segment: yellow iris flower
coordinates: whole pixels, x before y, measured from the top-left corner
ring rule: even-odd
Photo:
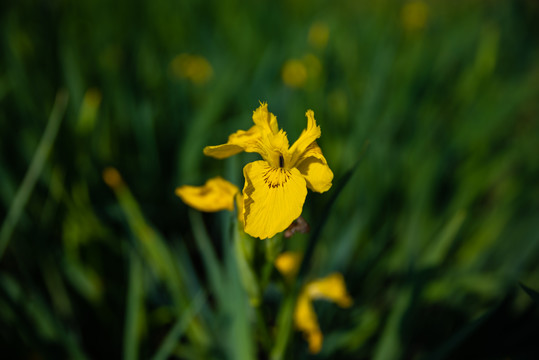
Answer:
[[[343,276],[339,273],[333,273],[325,277],[307,283],[300,291],[294,311],[294,323],[296,327],[303,332],[309,346],[309,351],[314,354],[318,353],[321,349],[323,340],[323,335],[320,329],[312,301],[316,299],[323,299],[331,301],[343,308],[347,308],[351,306],[353,301],[347,292]],[[295,276],[299,268],[301,261],[301,255],[293,252],[283,252],[275,261],[275,266],[285,278],[290,279]]]
[[[209,212],[214,212],[222,210],[234,211],[234,199],[239,190],[236,186],[220,177],[216,177],[211,179],[210,179],[202,186],[194,186],[184,185],[176,189],[175,193],[188,205],[200,211]]]
[[[204,151],[205,155],[221,159],[246,151],[259,153],[264,159],[247,164],[243,170],[245,181],[243,192],[243,205],[242,216],[245,232],[252,236],[263,239],[273,237],[276,233],[284,231],[294,220],[300,216],[307,192],[307,188],[320,193],[328,191],[332,184],[333,174],[316,141],[321,135],[320,127],[316,123],[312,109],[306,112],[307,127],[291,147],[285,132],[279,129],[276,117],[268,111],[267,103],[261,103],[260,107],[253,113],[253,126],[247,131],[240,130],[229,136],[226,144],[205,147]]]

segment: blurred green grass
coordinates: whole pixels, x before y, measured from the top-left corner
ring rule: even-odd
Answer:
[[[202,156],[204,145],[223,143],[232,131],[248,128],[258,101],[265,101],[293,140],[305,126],[304,112],[311,107],[322,129],[321,146],[338,180],[356,163],[367,142],[369,148],[329,214],[322,211],[333,194],[309,194],[303,215],[312,225],[324,223],[308,273],[313,277],[341,270],[355,305],[347,311],[325,303],[315,305],[325,339],[320,358],[534,358],[539,316],[536,305],[517,283],[539,290],[537,218],[539,214],[539,101],[538,5],[533,1],[406,2],[398,1],[283,1],[279,2],[195,1],[84,1],[4,2],[0,5],[0,215],[2,231],[13,222],[0,263],[0,349],[10,358],[168,358],[268,358],[271,346],[266,337],[274,337],[279,296],[276,288],[267,288],[263,313],[255,314],[241,285],[241,263],[236,265],[225,214],[202,215],[190,212],[173,193],[180,184],[200,184],[217,173],[242,186],[241,167],[252,155],[220,162]],[[181,53],[205,57],[212,69],[208,79],[194,80],[173,65]],[[63,88],[68,96],[67,107],[48,151],[40,145],[57,95]],[[304,65],[305,78],[292,88],[283,81],[283,66],[294,58]],[[284,357],[309,358],[302,335],[294,332]],[[101,178],[108,165],[118,169],[127,186],[113,192]],[[308,238],[300,235],[284,242],[286,248],[303,248]],[[24,181],[35,158],[40,162],[32,182]],[[253,317],[267,321],[267,329]],[[322,29],[317,38],[312,26]]]

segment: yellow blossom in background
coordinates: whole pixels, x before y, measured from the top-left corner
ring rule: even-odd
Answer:
[[[323,299],[332,301],[336,303],[341,307],[346,308],[352,306],[352,300],[348,294],[346,288],[342,274],[338,273],[333,273],[323,278],[311,282],[306,286],[305,291],[311,299]]]
[[[309,28],[308,40],[309,44],[318,49],[322,49],[326,47],[329,39],[329,28],[326,23],[320,22],[316,22]]]
[[[200,211],[207,212],[215,212],[223,210],[233,211],[235,202],[238,216],[238,220],[243,228],[243,198],[241,193],[237,187],[231,183],[219,177],[210,179],[202,186],[183,186],[176,188],[175,193],[188,205]]]
[[[113,189],[116,189],[120,187],[124,184],[121,176],[117,169],[113,167],[108,167],[103,170],[103,172],[102,176],[104,181],[107,185]]]
[[[173,59],[170,65],[172,73],[177,77],[187,79],[197,85],[203,85],[209,81],[213,74],[213,70],[211,65],[206,58],[199,55],[184,54],[180,54]]]
[[[274,264],[281,274],[286,278],[292,278],[296,275],[298,270],[301,263],[302,257],[300,253],[294,252],[284,252],[277,257]]]
[[[347,291],[343,276],[339,273],[333,273],[325,277],[309,282],[300,291],[294,311],[294,324],[299,330],[303,332],[309,346],[309,351],[314,354],[320,352],[323,341],[323,335],[320,329],[314,308],[312,302],[313,300],[322,299],[331,301],[343,308],[347,308],[351,306],[353,302]],[[285,278],[293,277],[298,272],[302,257],[299,253],[291,252],[283,252],[275,261],[274,265]]]
[[[304,86],[307,80],[307,69],[302,61],[295,59],[290,59],[292,60],[287,60],[283,66],[282,73],[282,78],[284,83],[288,86],[292,88],[299,88]]]
[[[331,301],[343,308],[349,308],[352,304],[352,300],[347,292],[343,277],[340,273],[333,273],[324,278],[318,279],[307,284],[300,292],[294,313],[294,322],[296,327],[303,332],[306,339],[309,345],[309,351],[312,353],[318,353],[321,348],[323,340],[323,336],[318,324],[317,318],[311,301],[317,299],[322,299]]]
[[[413,31],[420,30],[424,28],[427,22],[429,9],[427,4],[420,0],[407,2],[403,7],[401,14],[401,18],[403,26],[406,30]]]
[[[316,123],[312,109],[306,112],[307,126],[293,145],[289,146],[287,135],[283,130],[278,130],[277,118],[268,110],[265,102],[253,114],[253,121],[255,125],[245,132],[241,130],[231,135],[227,144],[206,147],[203,151],[205,155],[221,159],[238,153],[242,151],[259,153],[264,159],[247,164],[243,170],[245,181],[243,192],[243,220],[245,232],[254,237],[265,239],[285,230],[292,222],[300,216],[307,192],[307,187],[316,192],[325,192],[332,186],[333,173],[315,140],[321,136],[321,129]]]
[[[283,82],[289,87],[294,88],[309,88],[315,86],[322,72],[322,64],[317,56],[311,53],[308,53],[300,59],[291,59],[286,61],[283,66],[282,75]]]
[[[83,99],[79,112],[79,117],[78,121],[77,130],[83,133],[89,133],[94,129],[95,123],[102,98],[101,92],[96,88],[89,88],[86,92]]]
[[[239,192],[239,190],[236,186],[220,177],[216,177],[211,179],[210,179],[202,186],[191,186],[185,185],[177,188],[175,192],[186,204],[200,211],[209,212],[214,212],[224,210],[234,211],[234,204],[236,196]]]
[[[295,309],[294,310],[294,324],[298,330],[302,331],[309,347],[309,352],[315,354],[321,351],[323,340],[323,336],[319,326],[315,311],[311,300],[306,292],[301,292],[298,297]]]

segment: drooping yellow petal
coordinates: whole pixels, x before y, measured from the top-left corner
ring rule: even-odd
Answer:
[[[275,266],[279,271],[285,278],[290,278],[294,277],[297,273],[301,264],[302,257],[301,253],[288,251],[280,254],[276,259],[274,263]]]
[[[325,159],[320,148],[315,141],[306,150],[298,161],[297,166],[298,169],[305,178],[308,187],[312,190],[321,193],[330,189],[332,185],[332,181],[334,176]]]
[[[256,145],[261,136],[261,129],[256,125],[246,131],[240,130],[230,135],[226,144],[205,147],[203,151],[205,155],[219,159],[223,159],[239,153],[243,151],[250,152],[255,152],[257,148]]]
[[[322,278],[311,282],[306,285],[305,291],[311,299],[324,299],[332,301],[344,308],[351,306],[353,302],[347,291],[343,276],[339,273],[334,273]]]
[[[203,186],[189,186],[185,185],[177,188],[175,192],[186,204],[200,211],[209,212],[214,212],[222,210],[234,211],[234,199],[239,190],[236,186],[220,177],[216,177],[208,180]]]
[[[299,294],[294,312],[294,323],[296,327],[303,332],[309,346],[309,351],[314,354],[319,352],[322,346],[323,336],[319,327],[318,321],[311,300],[306,292],[304,290]]]
[[[256,161],[246,165],[243,170],[245,181],[243,192],[244,200],[244,216],[245,232],[254,237],[265,239],[285,230],[294,220],[300,216],[307,192],[306,183],[303,177],[297,169],[274,168],[265,161]]]
[[[317,139],[321,136],[321,130],[319,126],[318,127],[314,118],[314,113],[311,109],[306,112],[306,116],[308,120],[307,128],[303,130],[301,134],[294,144],[290,147],[290,152],[292,155],[292,162],[291,166],[295,166],[297,162],[302,156],[308,147]]]
[[[263,130],[273,134],[278,132],[278,126],[277,119],[275,115],[268,111],[268,107],[267,103],[263,103],[261,102],[259,107],[253,112],[253,116],[252,118],[254,123],[262,128]]]
[[[343,277],[340,273],[334,273],[324,278],[313,281],[307,284],[301,291],[298,297],[294,313],[294,321],[295,325],[299,330],[303,331],[309,345],[309,351],[312,353],[318,353],[322,346],[323,336],[321,332],[315,312],[312,304],[312,300],[317,299],[323,299],[330,300],[337,303],[340,307],[350,307],[353,301],[347,293]]]

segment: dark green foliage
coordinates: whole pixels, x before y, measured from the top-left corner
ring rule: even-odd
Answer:
[[[281,355],[287,358],[309,358],[305,340],[281,317],[292,312],[293,297],[267,261],[268,246],[252,243],[253,261],[239,262],[240,246],[229,213],[201,214],[188,209],[173,192],[181,184],[200,185],[217,174],[243,187],[242,166],[256,157],[249,153],[222,162],[202,156],[205,145],[224,143],[231,132],[251,127],[251,113],[265,100],[293,142],[306,125],[305,111],[312,108],[323,133],[318,142],[335,174],[334,187],[326,194],[309,193],[302,215],[316,232],[309,248],[309,234],[283,240],[285,249],[307,249],[309,259],[301,275],[307,280],[341,271],[355,303],[349,310],[319,301],[315,305],[325,342],[319,358],[357,359],[536,358],[539,275],[539,37],[539,7],[535,1],[428,1],[425,26],[405,27],[403,17],[410,3],[399,1],[171,1],[3,1],[0,6],[0,344],[3,358],[84,359],[133,358],[246,359]],[[173,65],[179,54],[202,55],[213,67],[209,81],[199,84],[179,76]],[[308,76],[303,87],[293,89],[283,84],[282,68],[288,59],[304,60]],[[126,185],[114,191],[103,182],[102,171],[110,165],[118,169]],[[329,29],[328,43],[319,47],[308,40],[313,23]],[[56,123],[59,132],[43,132]]]

